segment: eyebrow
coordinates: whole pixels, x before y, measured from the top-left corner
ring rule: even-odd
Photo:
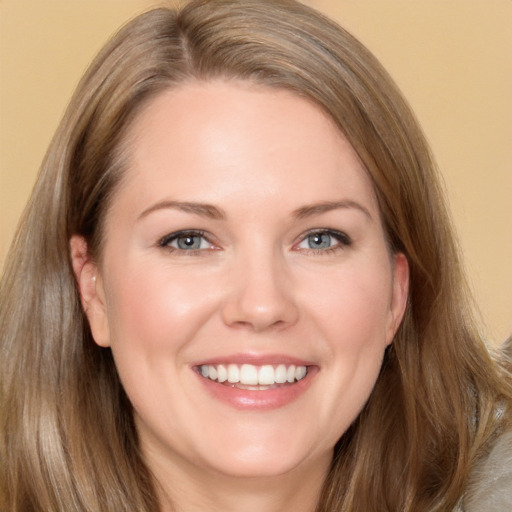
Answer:
[[[355,201],[349,200],[344,200],[340,201],[325,201],[304,206],[297,209],[292,213],[298,218],[305,218],[317,215],[338,209],[355,209],[360,211],[366,215],[371,220],[373,220],[371,213],[366,207]]]
[[[141,213],[137,219],[141,219],[156,211],[163,209],[174,209],[193,214],[217,220],[225,219],[226,216],[223,210],[213,205],[202,203],[188,202],[184,202],[168,200],[164,200],[153,205]]]
[[[221,209],[210,204],[191,202],[184,202],[169,200],[165,200],[157,203],[145,210],[139,215],[138,219],[141,219],[156,211],[164,209],[174,209],[212,219],[217,220],[222,220],[226,218],[225,212]],[[352,208],[360,211],[366,215],[370,220],[373,220],[369,210],[358,202],[350,200],[343,200],[341,201],[324,201],[301,207],[293,211],[293,216],[301,219],[321,214],[338,209],[348,209]]]

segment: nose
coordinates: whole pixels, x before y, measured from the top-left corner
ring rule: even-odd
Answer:
[[[299,316],[299,309],[294,297],[292,280],[285,265],[278,257],[270,255],[266,258],[253,254],[249,257],[241,258],[236,267],[229,277],[228,293],[222,307],[222,316],[226,325],[238,327],[245,327],[257,332],[266,330],[270,328],[283,328],[294,324]]]

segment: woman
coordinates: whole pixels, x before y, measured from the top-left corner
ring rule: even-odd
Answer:
[[[108,43],[86,73],[53,140],[11,251],[1,289],[2,389],[2,511],[168,510],[443,511],[481,506],[476,474],[509,439],[512,386],[503,364],[493,362],[475,329],[458,255],[428,147],[408,107],[384,70],[362,45],[329,20],[296,2],[193,1],[181,10],[158,9],[136,18]],[[490,500],[507,499],[499,485]]]

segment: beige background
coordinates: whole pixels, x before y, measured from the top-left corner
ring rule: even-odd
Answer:
[[[444,176],[469,275],[492,341],[497,342],[512,332],[512,71],[512,0],[310,0],[312,4],[333,17],[357,36],[377,55],[395,78],[415,110],[433,147]],[[127,19],[158,2],[147,0],[0,0],[0,267],[3,261],[18,218],[30,192],[39,164],[74,87],[85,68],[106,39]]]

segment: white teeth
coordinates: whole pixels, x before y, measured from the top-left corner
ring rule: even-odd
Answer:
[[[293,365],[291,365],[287,370],[287,381],[290,383],[294,382],[295,378],[295,373],[296,367]]]
[[[275,371],[275,382],[278,383],[285,383],[287,379],[287,369],[285,365],[281,364],[282,365],[278,365]]]
[[[257,367],[247,364],[241,365],[240,374],[240,383],[247,385],[258,385],[258,371]]]
[[[209,366],[208,369],[208,377],[212,380],[216,380],[217,378],[217,370],[215,366]]]
[[[199,370],[202,376],[213,381],[217,381],[221,383],[228,382],[234,385],[238,383],[248,386],[271,386],[275,384],[292,383],[302,380],[307,374],[307,366],[300,366],[280,364],[276,366],[270,365],[257,366],[249,364],[238,365],[234,364],[220,365],[202,365]]]
[[[299,381],[303,379],[306,375],[307,371],[306,367],[302,366],[297,366],[295,372],[295,380]]]
[[[227,379],[229,383],[235,383],[240,382],[240,371],[238,365],[233,364],[229,364],[227,368]]]
[[[228,378],[228,373],[226,367],[223,365],[218,365],[217,370],[217,380],[222,383],[223,382],[225,382]]]
[[[264,365],[259,369],[258,376],[258,384],[263,385],[271,385],[275,383],[275,374],[273,366],[269,365]]]

